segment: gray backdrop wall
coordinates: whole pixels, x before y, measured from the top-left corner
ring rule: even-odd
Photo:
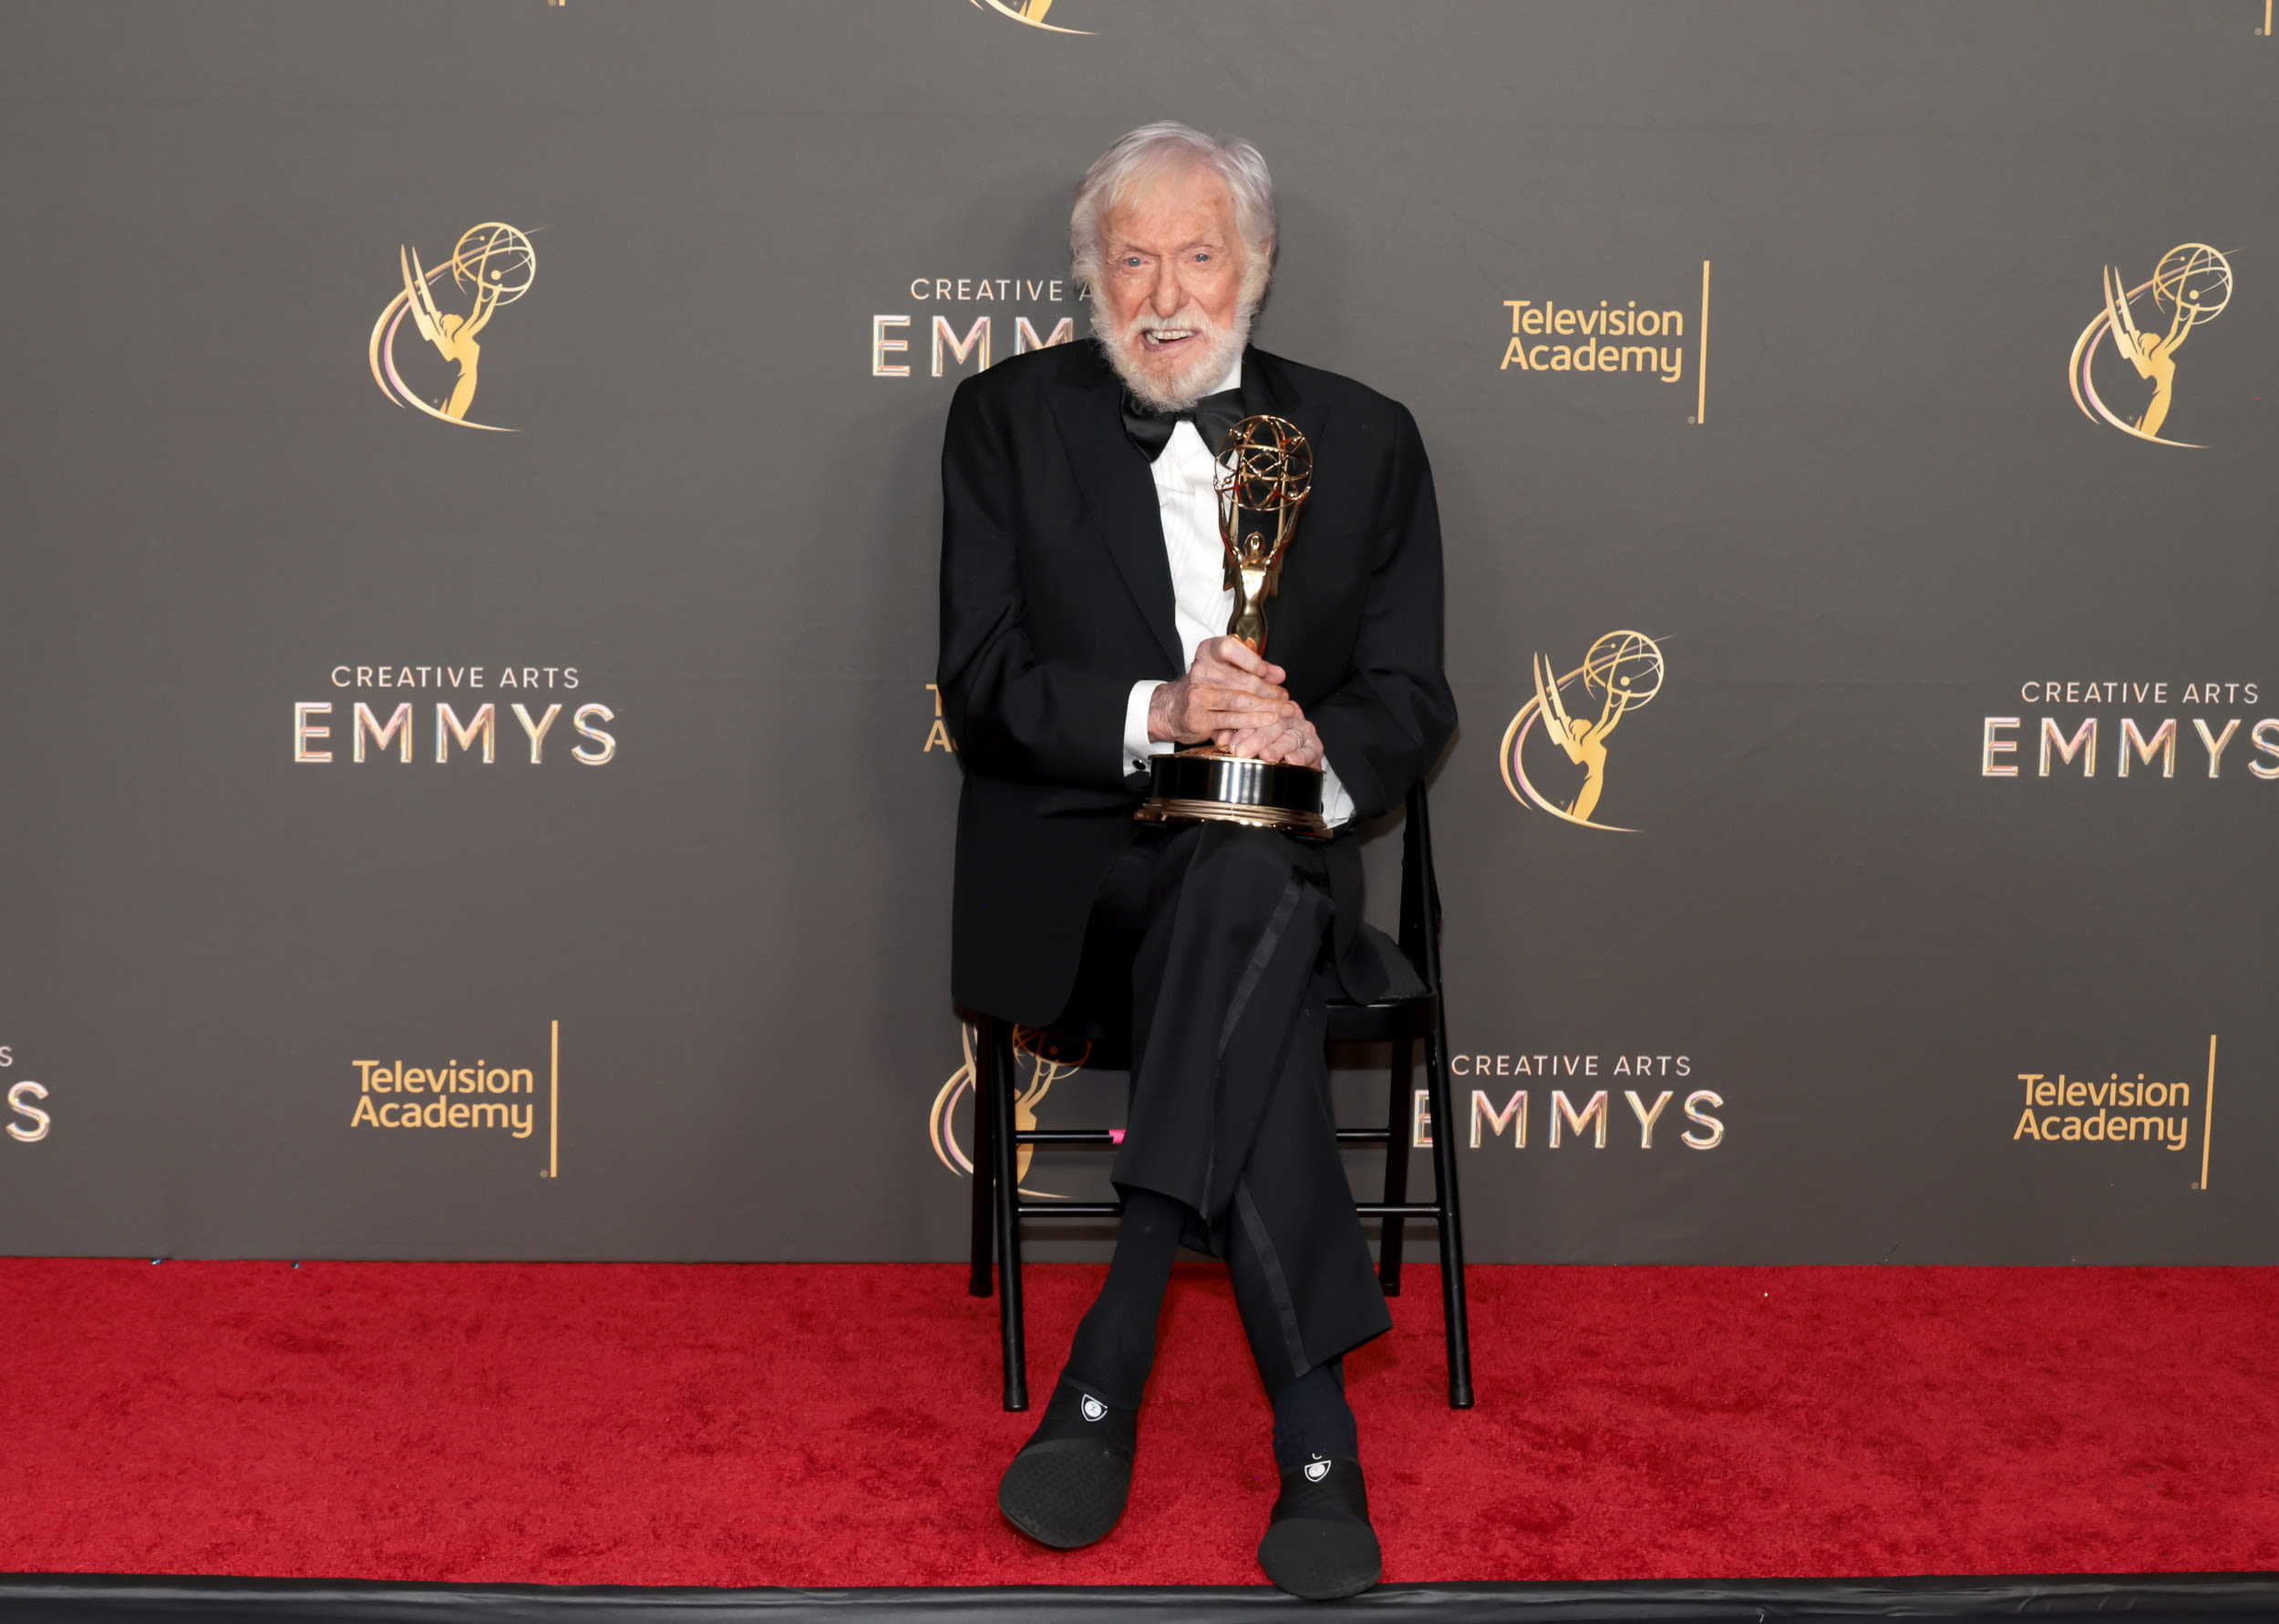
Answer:
[[[2272,473],[2279,334],[2279,55],[2265,0],[1202,4],[541,0],[14,0],[0,15],[6,474],[1,491],[0,1249],[24,1253],[660,1259],[951,1258],[964,1245],[960,1025],[946,1001],[948,859],[958,769],[933,713],[938,433],[956,379],[1089,319],[1067,274],[1066,209],[1074,176],[1117,133],[1162,116],[1256,139],[1276,170],[1285,229],[1262,344],[1366,379],[1414,408],[1434,457],[1449,551],[1449,656],[1464,725],[1435,781],[1459,1121],[1470,1240],[1480,1260],[2273,1261],[2272,824],[2279,805]],[[1584,773],[1531,712],[1540,655],[1571,714],[1606,710],[1585,654],[1614,632],[1652,700],[1620,710],[1583,827]],[[1047,1123],[1113,1120],[1115,1078],[1049,1077]],[[1098,1172],[1043,1160],[1030,1183],[1073,1194]]]

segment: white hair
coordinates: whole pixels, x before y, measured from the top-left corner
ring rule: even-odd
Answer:
[[[1241,302],[1245,314],[1255,311],[1267,287],[1277,235],[1277,219],[1271,175],[1262,153],[1247,140],[1220,140],[1176,121],[1161,121],[1139,128],[1119,139],[1089,167],[1077,189],[1069,230],[1074,279],[1099,294],[1104,247],[1101,238],[1103,218],[1143,178],[1180,165],[1199,163],[1215,171],[1228,185],[1246,255]]]

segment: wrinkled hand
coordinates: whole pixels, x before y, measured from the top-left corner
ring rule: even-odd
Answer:
[[[1313,724],[1300,714],[1258,727],[1225,731],[1214,736],[1214,745],[1232,755],[1275,763],[1318,768],[1324,764],[1324,748]]]
[[[1313,731],[1282,684],[1287,675],[1232,635],[1207,640],[1200,645],[1187,675],[1157,687],[1149,703],[1148,729],[1150,740],[1191,745],[1212,739],[1225,748],[1227,737],[1248,737],[1295,718],[1309,738]]]

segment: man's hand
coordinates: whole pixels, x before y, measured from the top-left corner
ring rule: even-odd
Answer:
[[[1257,735],[1294,719],[1309,739],[1313,732],[1282,685],[1287,674],[1229,634],[1201,642],[1186,676],[1157,687],[1149,703],[1148,736],[1152,741],[1192,745],[1213,739],[1225,748],[1225,738]]]
[[[1213,736],[1216,746],[1232,755],[1274,763],[1319,768],[1324,765],[1324,749],[1315,726],[1301,714],[1297,714],[1260,727],[1226,731]]]

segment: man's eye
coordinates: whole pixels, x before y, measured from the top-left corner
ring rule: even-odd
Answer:
[[[1125,262],[1128,268],[1139,268],[1143,263],[1139,256],[1129,256]]]
[[[1206,252],[1197,252],[1193,256],[1194,262],[1200,263],[1208,262],[1212,256]]]

